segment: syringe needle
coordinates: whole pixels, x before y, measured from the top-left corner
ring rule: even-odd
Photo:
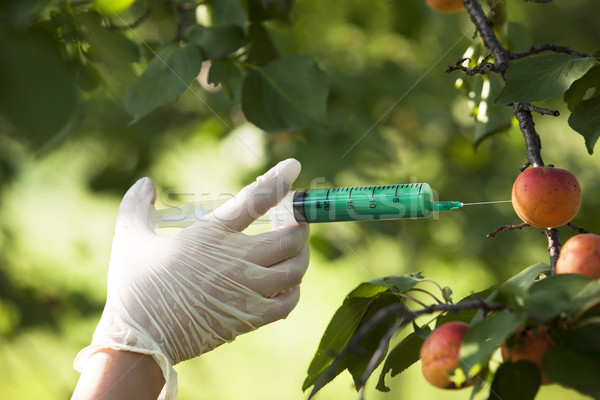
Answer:
[[[476,205],[492,204],[505,203],[510,203],[513,201],[509,200],[505,200],[501,201],[492,201],[482,202],[466,203],[462,203],[463,206]]]

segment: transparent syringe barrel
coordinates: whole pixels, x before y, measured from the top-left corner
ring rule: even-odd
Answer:
[[[432,216],[434,199],[431,187],[425,183],[408,184],[315,189],[295,191],[293,199],[294,218],[299,222],[313,223],[343,221],[360,221],[393,219],[422,218]]]

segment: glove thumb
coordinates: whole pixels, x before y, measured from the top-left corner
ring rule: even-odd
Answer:
[[[156,190],[153,182],[149,177],[145,177],[138,180],[125,194],[119,208],[116,226],[116,231],[128,231],[132,230],[139,231],[154,231],[150,220],[149,213],[150,208],[153,207],[156,197]]]

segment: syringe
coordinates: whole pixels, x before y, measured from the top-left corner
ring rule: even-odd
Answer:
[[[459,209],[466,205],[510,202],[510,200],[479,203],[463,203],[459,201],[435,201],[431,186],[426,183],[407,184],[309,189],[292,191],[276,206],[270,209],[265,216],[258,216],[257,220],[269,222],[275,226],[292,222],[303,223],[408,219],[424,218],[431,217],[435,212]],[[172,208],[160,209],[152,212],[150,218],[155,228],[174,227],[186,227],[208,215],[222,202],[205,202],[201,201],[184,203]]]

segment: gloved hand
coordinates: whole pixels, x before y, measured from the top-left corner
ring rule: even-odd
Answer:
[[[241,233],[250,223],[280,201],[287,193],[300,171],[300,163],[292,158],[280,163],[202,220],[172,236],[157,236],[149,220],[149,212],[155,200],[155,186],[149,178],[143,178],[133,185],[125,195],[119,209],[109,268],[107,301],[91,345],[82,350],[75,359],[75,368],[80,372],[89,355],[100,349],[110,348],[152,355],[162,369],[166,384],[160,398],[170,399],[175,397],[177,389],[176,375],[172,365],[207,352],[241,334],[286,317],[299,301],[299,285],[308,265],[308,225],[290,225],[252,236]]]

